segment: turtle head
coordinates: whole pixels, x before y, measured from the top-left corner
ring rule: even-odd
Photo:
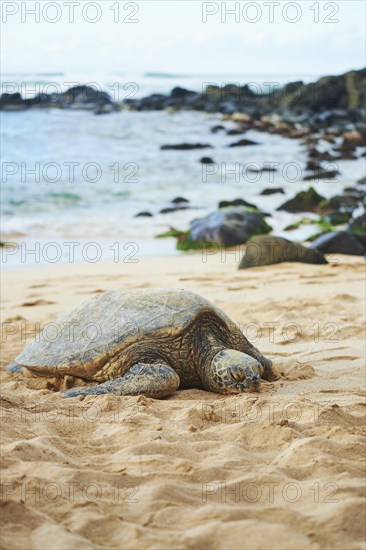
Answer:
[[[227,394],[238,393],[249,391],[260,391],[261,376],[263,372],[263,366],[257,360],[250,356],[237,350],[229,349],[224,349],[216,354],[212,360],[209,375],[209,380],[210,390],[219,393],[223,393]]]

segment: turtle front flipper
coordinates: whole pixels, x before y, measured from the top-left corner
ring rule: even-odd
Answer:
[[[109,393],[121,396],[127,396],[144,395],[147,397],[158,399],[171,394],[180,386],[180,380],[178,375],[168,364],[160,363],[153,364],[143,363],[139,363],[134,365],[120,378],[113,379],[95,386],[76,387],[62,393],[63,397],[71,397],[91,395],[99,395]]]

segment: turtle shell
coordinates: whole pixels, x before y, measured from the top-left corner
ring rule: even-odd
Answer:
[[[177,338],[199,316],[205,313],[219,317],[221,326],[229,332],[243,337],[237,326],[221,311],[204,298],[192,292],[172,289],[136,289],[126,291],[112,290],[88,299],[59,319],[45,326],[43,330],[24,350],[16,359],[16,362],[41,376],[60,376],[69,375],[89,378],[99,371],[130,346],[137,342],[143,342],[144,338],[156,338],[156,348],[159,349],[159,339],[170,337]]]

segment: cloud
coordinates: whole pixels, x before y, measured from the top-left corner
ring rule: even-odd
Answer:
[[[302,19],[296,24],[287,23],[282,17],[280,7],[274,23],[268,22],[268,11],[264,10],[259,23],[251,24],[242,20],[237,24],[232,17],[223,24],[220,15],[210,18],[206,25],[202,21],[202,5],[197,2],[144,2],[140,4],[139,24],[113,23],[113,12],[108,8],[115,3],[103,0],[103,18],[97,24],[89,24],[79,17],[71,25],[65,18],[59,23],[52,25],[44,22],[23,24],[15,18],[2,25],[3,71],[36,72],[59,70],[68,71],[98,71],[132,70],[143,72],[153,69],[166,72],[193,73],[276,73],[319,74],[329,72],[339,72],[364,64],[364,3],[348,1],[339,3],[338,24],[314,23],[314,13],[304,1]],[[14,40],[14,36],[21,36],[23,40]],[[319,8],[324,10],[325,5],[321,4]]]

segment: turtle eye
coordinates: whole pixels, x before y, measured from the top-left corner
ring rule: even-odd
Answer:
[[[232,379],[236,381],[242,381],[244,378],[243,373],[242,373],[238,370],[233,370],[235,371],[230,371],[230,373],[229,373]]]

